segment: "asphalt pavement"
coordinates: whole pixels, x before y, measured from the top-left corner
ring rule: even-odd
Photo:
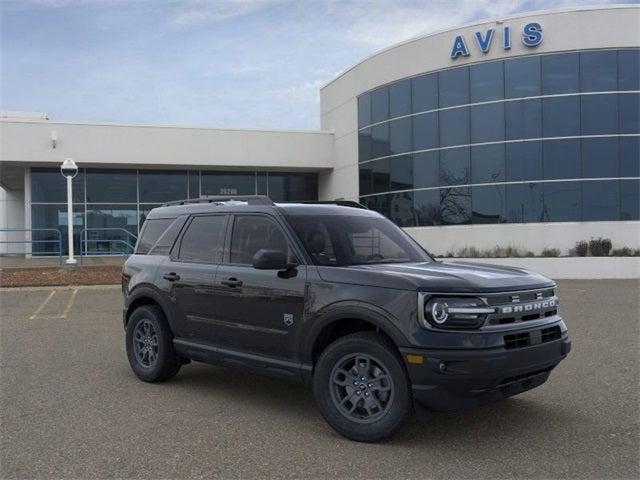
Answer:
[[[640,285],[638,281],[560,281],[561,311],[572,335],[573,351],[543,386],[495,405],[448,416],[437,416],[425,422],[414,421],[391,440],[378,444],[359,444],[339,437],[320,417],[308,387],[201,364],[186,365],[174,379],[164,384],[146,384],[137,380],[129,368],[124,349],[120,290],[116,287],[0,290],[1,341],[0,348],[1,429],[0,478],[447,478],[639,478],[640,407],[639,392]]]

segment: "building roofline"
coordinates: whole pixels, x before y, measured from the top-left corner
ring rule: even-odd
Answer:
[[[321,91],[348,74],[362,64],[379,55],[403,46],[426,38],[475,26],[490,23],[500,22],[533,16],[548,15],[585,11],[602,10],[609,10],[630,8],[640,10],[640,4],[622,3],[618,4],[601,4],[595,5],[538,10],[518,13],[502,17],[490,17],[460,25],[454,27],[450,27],[418,35],[383,48],[374,52],[348,68],[329,81],[320,86]]]
[[[219,131],[253,132],[276,133],[284,134],[293,133],[308,134],[333,135],[332,131],[295,129],[280,129],[258,128],[222,127],[203,126],[191,125],[163,124],[130,123],[98,122],[65,121],[25,118],[0,118],[0,124],[5,123],[18,123],[33,124],[60,125],[87,126],[107,127],[144,128],[179,129],[194,130]]]

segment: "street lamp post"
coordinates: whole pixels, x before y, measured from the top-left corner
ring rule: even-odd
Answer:
[[[78,168],[72,158],[66,158],[60,167],[62,175],[66,178],[67,186],[67,212],[68,234],[68,242],[69,256],[65,263],[68,265],[75,265],[77,262],[74,256],[73,233],[73,211],[72,204],[73,200],[72,189],[72,180],[77,174]]]

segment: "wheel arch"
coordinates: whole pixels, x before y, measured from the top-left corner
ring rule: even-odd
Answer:
[[[151,286],[142,285],[137,287],[129,295],[126,307],[125,322],[125,328],[127,325],[131,315],[138,307],[145,305],[154,305],[159,307],[163,313],[171,329],[171,317],[170,315],[171,311],[170,307],[162,297],[162,295]]]

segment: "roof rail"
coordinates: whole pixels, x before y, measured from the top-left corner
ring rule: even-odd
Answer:
[[[195,199],[188,199],[166,202],[161,206],[171,206],[206,203],[219,203],[235,201],[240,202],[246,202],[247,204],[260,205],[274,205],[274,202],[268,197],[264,195],[239,195],[223,196],[216,195],[212,196],[205,196]]]
[[[305,204],[323,204],[332,205],[330,204],[349,207],[363,209],[368,209],[368,207],[358,202],[349,200],[337,199],[336,200],[322,201],[305,201],[299,202]]]

